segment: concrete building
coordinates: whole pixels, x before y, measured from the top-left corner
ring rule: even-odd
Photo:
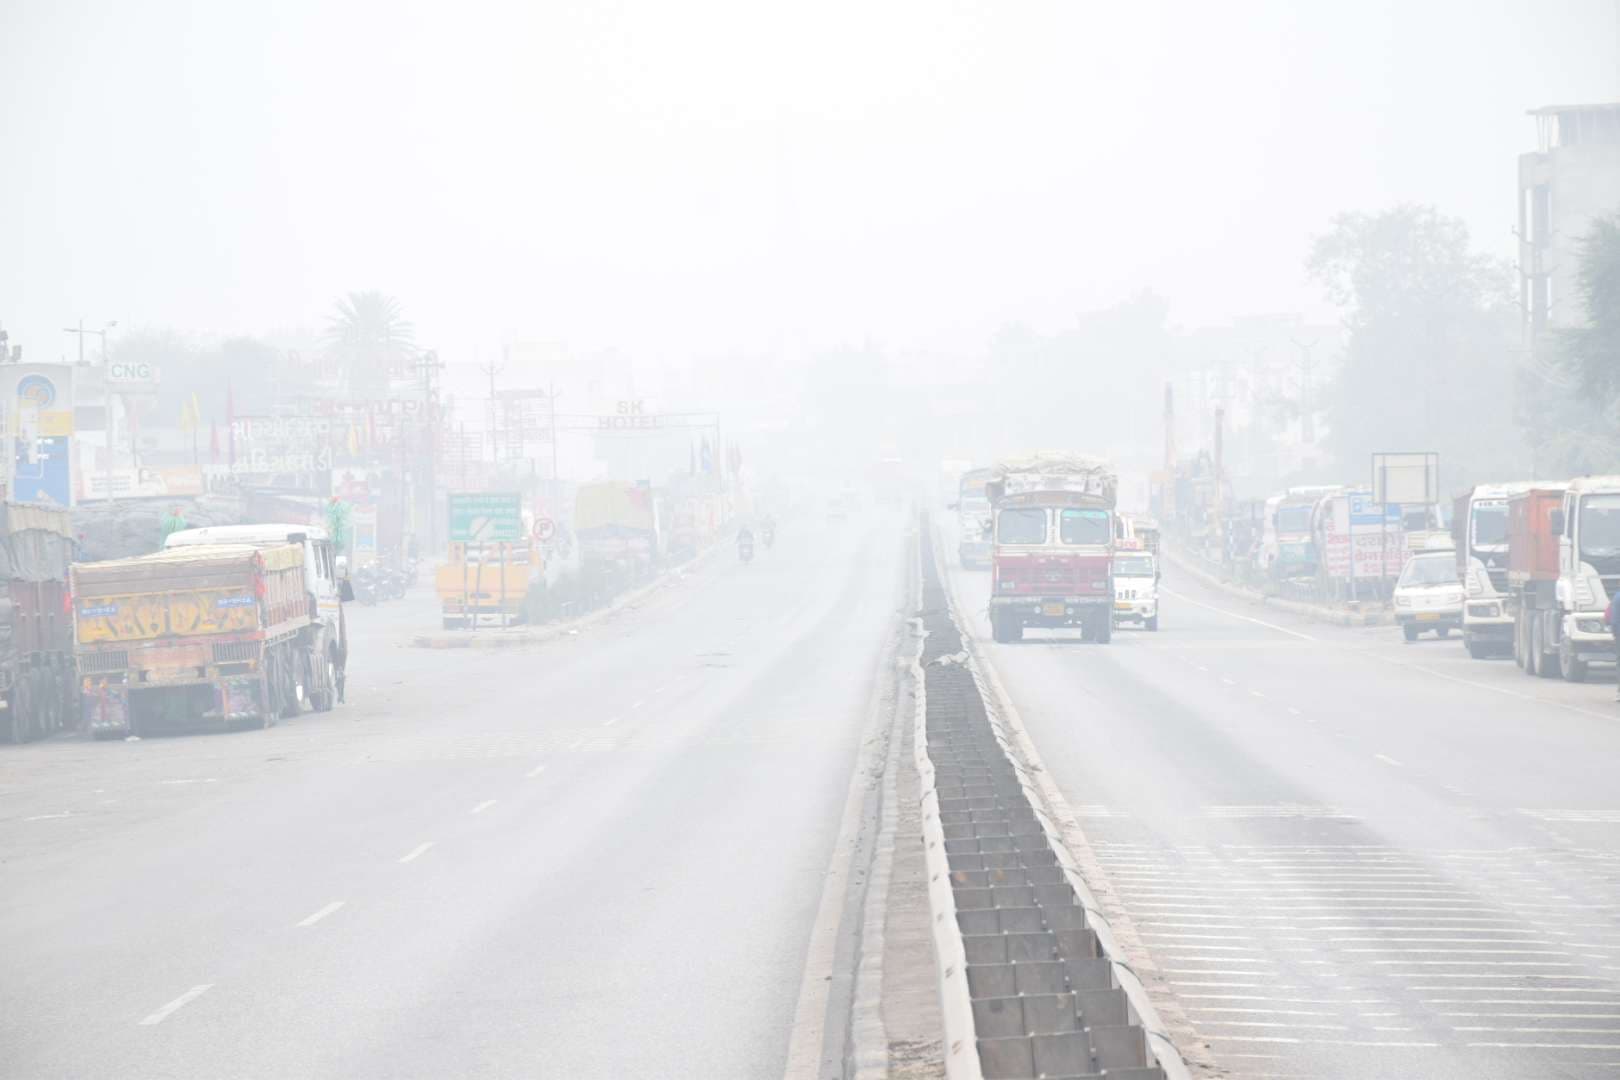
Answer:
[[[1521,299],[1527,337],[1532,342],[1544,329],[1574,326],[1583,319],[1576,283],[1579,265],[1579,245],[1595,218],[1620,212],[1620,103],[1576,105],[1555,105],[1529,110],[1537,125],[1538,150],[1518,157],[1518,222]]]

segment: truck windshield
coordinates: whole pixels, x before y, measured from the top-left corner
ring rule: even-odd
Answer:
[[[1458,583],[1457,567],[1454,557],[1449,553],[1443,556],[1418,556],[1408,562],[1399,579],[1398,586],[1428,586],[1454,584]]]
[[[1038,544],[1045,541],[1047,520],[1046,510],[1038,508],[1018,508],[1002,510],[997,519],[997,541],[1004,544]]]
[[[1600,557],[1620,555],[1620,495],[1590,495],[1581,500],[1579,525],[1580,533],[1580,550],[1583,555]]]
[[[1077,545],[1106,545],[1111,539],[1111,527],[1108,511],[1095,509],[1063,509],[1059,525],[1062,543]]]
[[[968,515],[981,515],[987,512],[989,508],[988,500],[981,496],[969,496],[961,499],[958,505],[960,513]]]
[[[1505,502],[1490,502],[1488,503],[1474,503],[1471,510],[1472,520],[1472,545],[1477,548],[1484,547],[1504,547],[1507,543],[1507,507]]]
[[[1296,534],[1310,532],[1311,507],[1307,506],[1279,507],[1276,513],[1276,531],[1280,534]]]
[[[1114,572],[1116,576],[1150,577],[1154,574],[1153,559],[1148,555],[1124,555],[1114,558]]]

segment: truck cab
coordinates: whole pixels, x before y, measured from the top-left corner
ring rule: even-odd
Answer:
[[[1555,591],[1558,612],[1557,647],[1560,674],[1569,681],[1583,681],[1590,663],[1613,663],[1616,649],[1603,615],[1610,599],[1620,587],[1620,475],[1576,478],[1565,488],[1562,505],[1551,521],[1558,538],[1559,571]]]
[[[1158,584],[1160,576],[1157,555],[1137,538],[1118,540],[1113,560],[1114,603],[1113,620],[1116,625],[1128,623],[1138,625],[1149,631],[1157,631],[1159,627]]]
[[[958,497],[954,507],[957,513],[958,555],[960,565],[965,569],[988,569],[991,557],[991,506],[985,490],[992,473],[990,468],[970,470],[962,475],[959,482]]]
[[[1110,466],[1094,459],[1068,455],[1039,455],[999,465],[986,490],[993,508],[992,572],[989,614],[994,641],[1021,641],[1025,628],[1081,628],[1089,641],[1106,644],[1112,636],[1114,592],[1112,578],[1117,480]]]
[[[1314,576],[1317,571],[1317,555],[1312,532],[1313,511],[1321,497],[1340,490],[1332,486],[1305,486],[1292,488],[1266,499],[1258,559],[1258,570],[1275,581]]]
[[[1515,622],[1508,580],[1508,502],[1512,496],[1538,486],[1530,481],[1504,484],[1479,485],[1455,499],[1453,515],[1453,541],[1457,557],[1458,571],[1467,596],[1461,618],[1461,636],[1469,655],[1477,659],[1493,653],[1511,654]]]

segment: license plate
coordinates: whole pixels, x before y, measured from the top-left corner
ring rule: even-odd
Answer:
[[[1065,604],[1060,601],[1055,603],[1044,603],[1042,610],[1044,615],[1048,616],[1059,617],[1066,614]]]
[[[1116,610],[1123,611],[1130,611],[1132,606],[1130,602],[1116,602],[1114,606]]]
[[[1422,622],[1427,622],[1438,621],[1440,617],[1439,613],[1433,612],[1424,612],[1416,614],[1416,620]]]

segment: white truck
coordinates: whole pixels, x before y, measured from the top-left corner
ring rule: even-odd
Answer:
[[[1467,595],[1460,626],[1463,643],[1470,656],[1479,659],[1492,654],[1512,655],[1515,620],[1508,578],[1508,502],[1511,497],[1536,487],[1559,488],[1560,484],[1525,482],[1479,485],[1456,497],[1453,513],[1453,539],[1460,579]]]
[[[1129,623],[1141,626],[1149,631],[1157,631],[1159,627],[1159,607],[1158,586],[1160,575],[1157,555],[1139,538],[1116,539],[1113,561],[1114,599],[1113,620],[1116,626]]]
[[[1338,486],[1296,486],[1269,497],[1265,502],[1262,531],[1256,568],[1264,575],[1276,580],[1311,577],[1317,573],[1317,555],[1312,535],[1313,510],[1322,497],[1339,491]]]
[[[1620,475],[1577,477],[1565,489],[1561,509],[1553,514],[1551,525],[1558,538],[1558,576],[1555,588],[1556,608],[1545,616],[1555,620],[1556,637],[1543,639],[1556,642],[1559,674],[1568,681],[1583,681],[1592,662],[1608,664],[1615,662],[1615,644],[1603,617],[1609,600],[1620,587]]]

